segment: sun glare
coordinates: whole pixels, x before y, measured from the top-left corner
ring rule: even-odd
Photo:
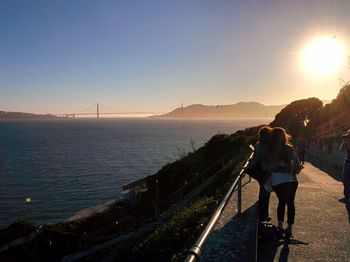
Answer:
[[[330,38],[317,38],[313,40],[306,46],[302,55],[302,63],[305,70],[315,75],[320,76],[326,76],[337,72],[343,63],[345,59],[345,51],[342,43],[338,41],[335,37]]]

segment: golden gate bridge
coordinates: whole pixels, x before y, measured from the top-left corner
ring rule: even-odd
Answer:
[[[98,119],[101,117],[99,116],[110,115],[153,115],[157,113],[151,112],[115,112],[118,111],[108,106],[98,103],[89,106],[89,107],[76,113],[52,114],[54,115],[61,118],[70,118],[83,117],[87,117],[92,116],[90,117],[95,117]],[[101,112],[101,106],[104,108],[108,108],[108,110],[113,112]]]

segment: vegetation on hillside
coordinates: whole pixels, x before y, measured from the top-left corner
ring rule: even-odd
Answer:
[[[248,151],[249,144],[252,143],[255,137],[249,137],[237,132],[231,135],[221,134],[213,136],[205,145],[194,152],[190,152],[184,157],[172,163],[166,165],[153,176],[148,177],[149,198],[153,197],[157,186],[159,190],[159,198],[164,199],[168,197],[187,182],[198,176],[206,178],[212,175],[216,172],[221,169],[232,161],[236,163],[240,162],[244,158]]]
[[[285,107],[281,112],[277,114],[274,120],[269,124],[272,126],[280,126],[286,128],[294,138],[301,134],[302,134],[309,138],[324,137],[335,137],[340,135],[350,128],[350,84],[348,81],[340,90],[336,98],[332,100],[332,102],[323,106],[322,101],[316,98],[311,98],[294,101]]]
[[[117,260],[126,261],[144,261],[146,257],[148,261],[183,261],[186,254],[186,247],[190,247],[195,242],[198,235],[203,229],[208,221],[212,212],[213,208],[217,204],[217,200],[213,197],[201,197],[188,207],[182,209],[173,216],[165,223],[158,228],[150,235],[138,244],[133,247],[121,250],[117,256]]]
[[[274,121],[270,122],[270,126],[274,127],[279,126],[286,128],[293,137],[298,135],[301,132],[308,134],[312,134],[314,131],[318,117],[323,107],[322,103],[323,102],[316,98],[309,98],[292,102],[284,108],[281,112],[276,115]]]
[[[176,213],[148,237],[134,245],[130,245],[117,251],[116,256],[117,260],[130,261],[143,261],[146,256],[149,261],[183,261],[189,249],[194,243],[209,220],[214,209],[221,200],[223,196],[242,167],[248,154],[248,144],[255,143],[258,127],[236,132],[237,133],[230,135],[217,135],[207,142],[205,146],[194,153],[191,153],[184,158],[168,165],[161,170],[157,175],[162,174],[170,178],[177,175],[177,171],[188,171],[187,176],[182,173],[181,179],[170,179],[162,178],[162,187],[167,188],[169,190],[175,190],[170,187],[176,185],[181,186],[182,179],[189,179],[193,174],[193,170],[206,170],[211,163],[222,170],[217,176],[215,182],[208,187],[193,203]],[[233,159],[234,165],[227,165],[223,168],[224,163],[230,163]],[[166,173],[165,170],[170,170],[174,173]]]
[[[350,83],[348,82],[344,84],[344,85],[340,90],[336,98],[332,100],[330,104],[325,105],[324,109],[322,111],[322,119],[327,121],[327,120],[331,119],[334,115],[339,114],[349,113],[350,111]]]

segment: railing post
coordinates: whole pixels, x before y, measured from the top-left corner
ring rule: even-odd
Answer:
[[[240,177],[238,183],[238,204],[237,202],[238,208],[237,208],[238,210],[238,214],[241,214],[241,210],[242,194],[242,177]]]

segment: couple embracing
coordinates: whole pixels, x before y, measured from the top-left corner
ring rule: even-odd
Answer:
[[[277,213],[278,223],[277,227],[280,235],[289,238],[292,236],[292,227],[294,223],[295,213],[295,206],[294,202],[298,183],[296,175],[300,170],[300,164],[296,155],[290,142],[290,137],[283,128],[279,127],[272,128],[268,126],[264,126],[260,128],[258,135],[258,141],[255,147],[253,158],[250,163],[250,167],[259,165],[259,167],[264,174],[265,178],[262,180],[258,179],[260,185],[259,198],[259,218],[261,222],[272,220],[269,216],[269,206],[270,192],[274,191],[277,195],[278,201]],[[285,211],[287,205],[287,228],[283,227]]]

